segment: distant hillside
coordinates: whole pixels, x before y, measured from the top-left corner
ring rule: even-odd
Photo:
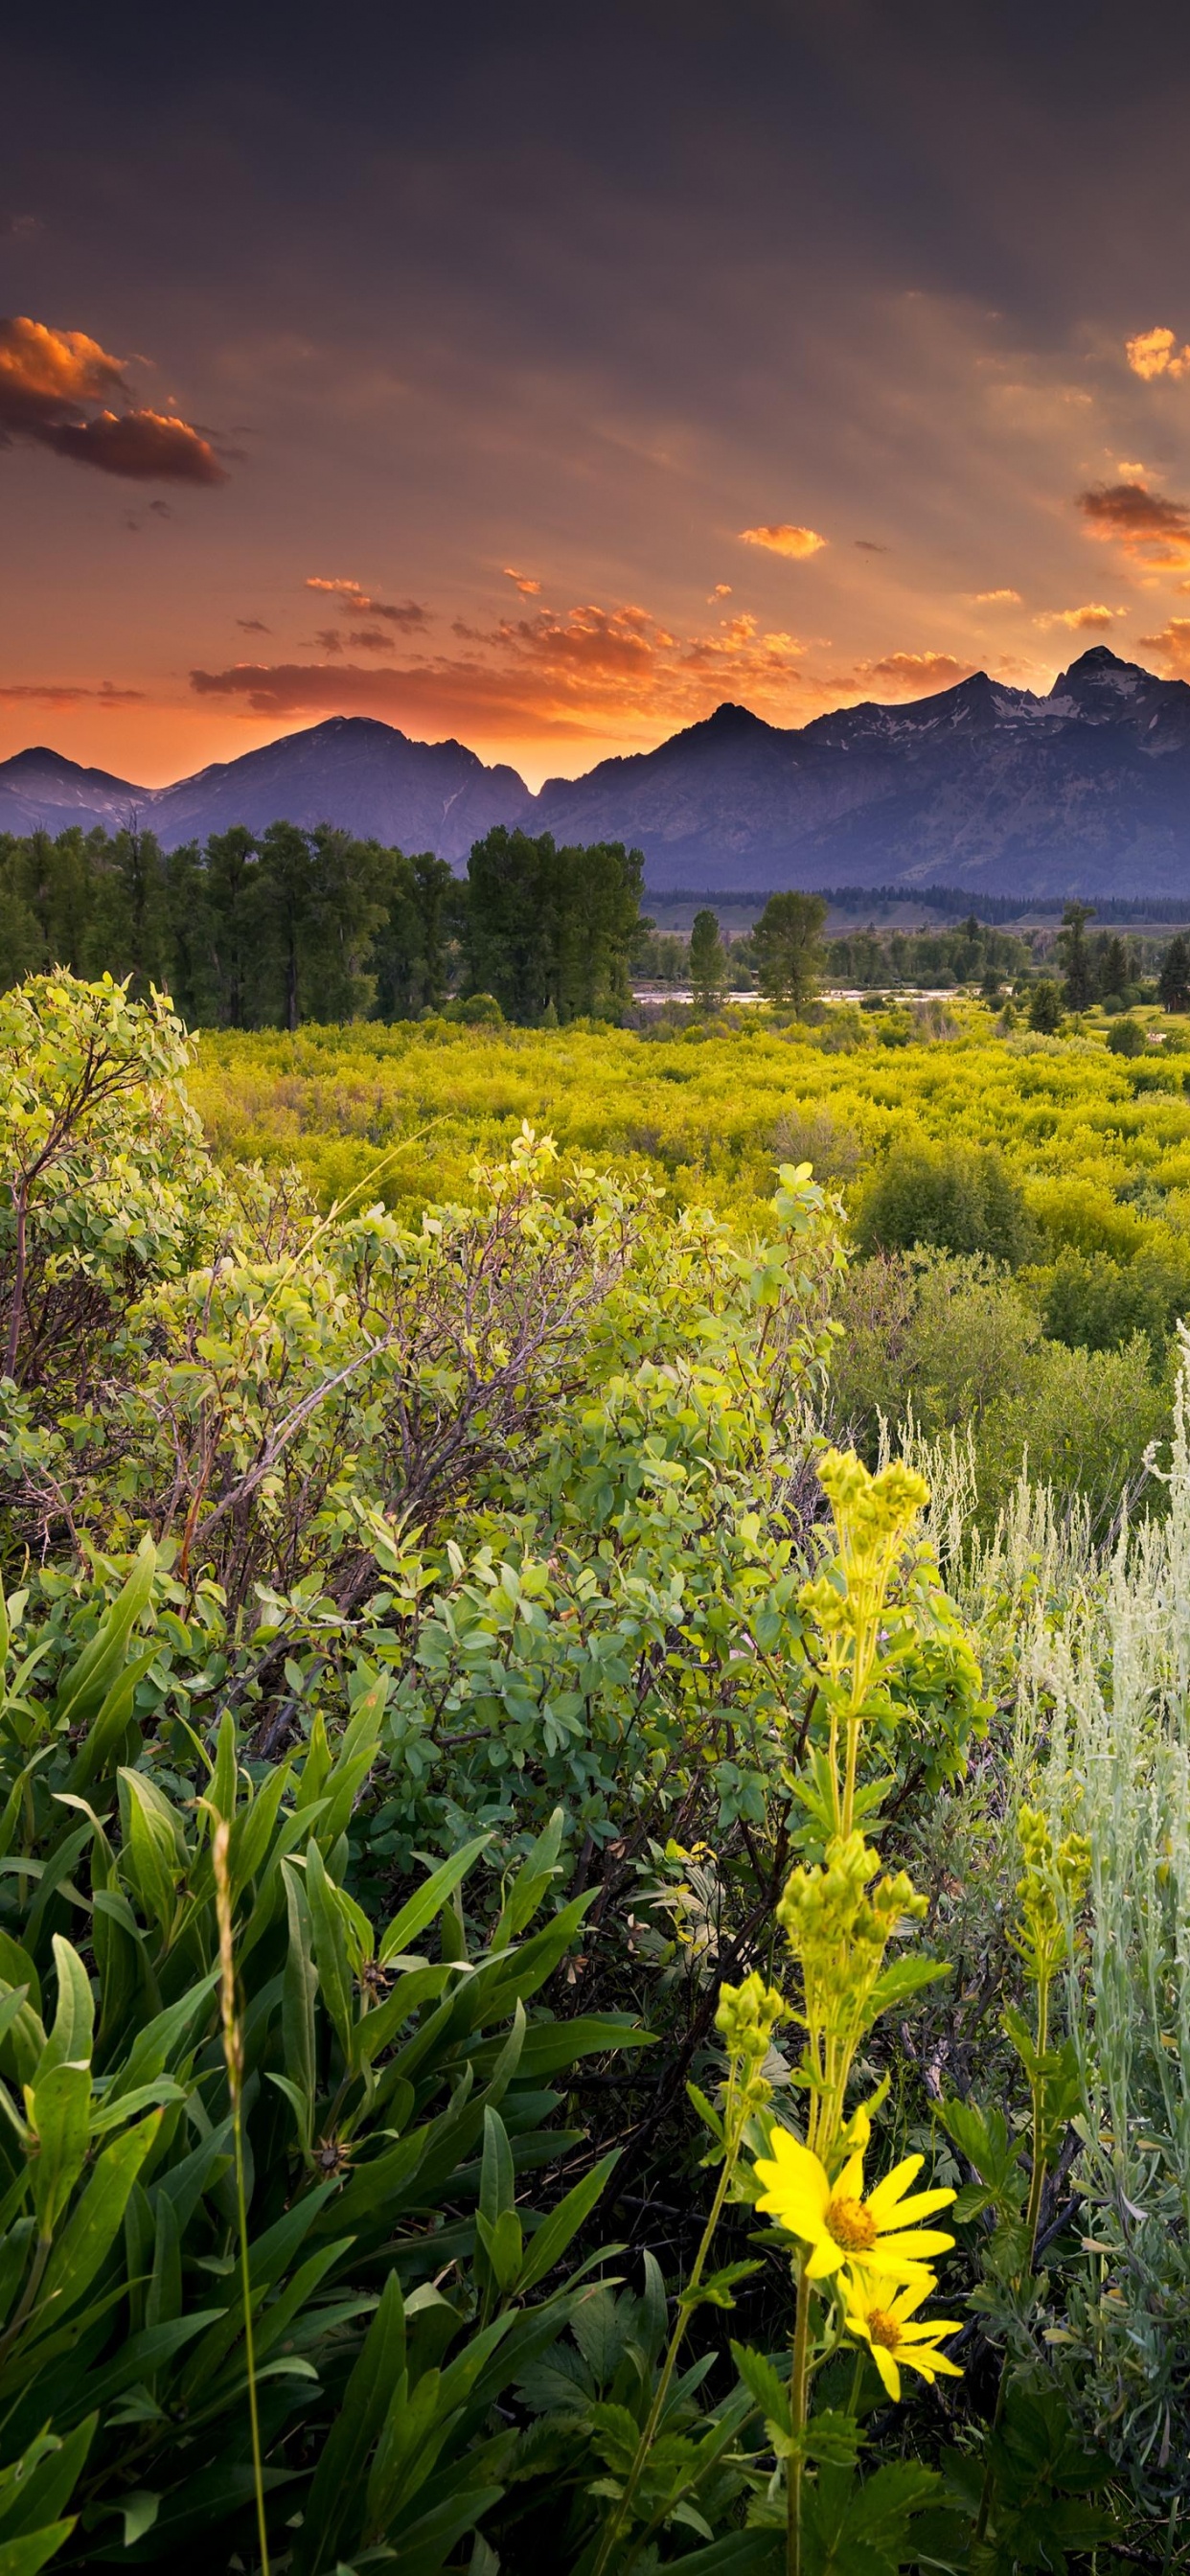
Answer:
[[[361,717],[334,717],[312,728],[206,770],[159,793],[146,817],[167,847],[242,823],[258,833],[280,817],[308,827],[327,820],[364,838],[372,837],[410,852],[432,850],[458,867],[464,864],[472,843],[498,822],[516,823],[531,812],[533,799],[517,772],[509,766],[486,767],[476,754],[455,741],[432,745],[416,742],[383,722]]]
[[[432,849],[460,868],[472,843],[496,821],[552,832],[559,841],[620,840],[643,849],[654,889],[945,884],[1004,897],[1187,895],[1190,891],[1190,686],[1156,677],[1099,646],[1081,656],[1043,698],[976,675],[948,691],[908,705],[865,704],[782,730],[731,704],[644,754],[604,761],[579,780],[550,780],[535,798],[511,767],[488,767],[460,743],[420,744],[375,719],[337,717],[162,790],[147,791],[37,749],[0,764],[0,830],[119,824],[134,808],[168,848],[242,821],[258,832],[280,816],[308,825],[324,820],[411,850]]]
[[[497,822],[516,822],[532,813],[533,799],[516,771],[505,765],[488,768],[472,751],[454,741],[429,746],[371,718],[336,717],[226,763],[216,764],[166,789],[150,790],[78,766],[45,749],[26,751],[0,765],[0,829],[23,835],[40,826],[55,834],[73,824],[117,829],[135,815],[168,849],[241,823],[257,833],[279,818],[310,826],[325,821],[412,852],[430,849],[461,868],[473,842]]]

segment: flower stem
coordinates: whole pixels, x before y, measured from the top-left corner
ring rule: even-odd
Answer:
[[[809,2322],[812,2293],[806,2277],[806,2259],[804,2255],[799,2266],[796,2288],[795,2328],[792,2347],[790,2389],[790,2422],[794,2447],[788,2463],[786,2560],[787,2576],[802,2576],[802,2493],[804,2458],[802,2446],[807,2414],[807,2397]]]
[[[1040,2069],[1031,2082],[1033,2124],[1032,2147],[1032,2167],[1029,2199],[1026,2214],[1026,2273],[1032,2273],[1044,2177],[1044,2076]],[[1039,2060],[1044,2057],[1048,2043],[1048,2019],[1049,1977],[1043,1973],[1038,1980],[1038,2018],[1037,2051]]]
[[[742,2123],[737,2119],[729,2135],[729,2141],[710,2210],[688,2279],[686,2295],[679,2309],[649,2414],[640,2436],[626,2483],[609,2520],[590,2576],[603,2576],[629,2512],[660,2424],[680,2351],[693,2311],[688,2293],[698,2288],[717,2228],[742,2141]]]

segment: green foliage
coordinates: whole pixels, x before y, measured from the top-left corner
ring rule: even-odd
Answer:
[[[1068,1011],[1081,1012],[1093,1001],[1096,991],[1095,966],[1085,934],[1085,924],[1094,917],[1094,908],[1076,901],[1067,903],[1063,912],[1063,928],[1058,934],[1056,945],[1064,966],[1063,1001]]]
[[[814,2091],[784,2029],[808,1993],[773,1945],[774,1902],[813,1875],[828,1832],[831,1740],[855,1739],[854,1817],[883,1816],[892,1888],[931,1885],[929,1958],[896,1958],[869,1997],[856,2072],[887,2126],[887,2164],[920,2152],[960,2189],[960,2378],[890,2414],[873,2376],[830,2359],[801,2431],[809,2569],[1110,2567],[1178,2553],[1167,2514],[1189,2437],[1178,2321],[1185,2310],[1186,1418],[1175,1407],[1172,1481],[1107,1559],[1090,1545],[1170,1418],[1169,1331],[1183,1301],[1190,1106],[1159,1049],[1136,1075],[1095,1037],[989,1039],[987,1014],[959,1003],[951,1039],[878,1046],[881,1013],[685,1033],[423,1022],[205,1039],[200,1064],[166,1004],[53,975],[0,1003],[6,1156],[0,1254],[17,1367],[2,1396],[0,1821],[0,2566],[258,2563],[212,1843],[228,1824],[249,2257],[270,2554],[285,2576],[370,2564],[608,2572],[782,2567],[783,2464],[792,2454],[789,2260],[734,2198],[708,2254],[732,2131],[730,1994],[772,1994],[751,2076],[800,2135]],[[929,1543],[891,1549],[871,1671],[842,1674],[851,1543],[822,1521],[813,1466],[830,1425],[854,1425],[875,1464],[897,1425],[935,1489]],[[942,1149],[948,1208],[1034,1230],[1035,1267],[927,1245],[844,1260],[841,1212],[805,1166],[817,1161],[863,1212],[909,1136]],[[1094,1863],[1072,1955],[1049,1965],[1045,2026],[1030,1999],[1039,1949],[1010,1949],[1018,1827],[1043,1878],[1051,1845],[1085,1832]],[[598,2237],[614,2228],[653,2249],[608,2278]],[[323,1199],[356,1195],[322,1220],[286,1157],[295,1140]],[[245,894],[261,861],[237,844],[220,860]],[[206,1108],[222,1159],[206,1152],[183,1084]],[[562,1151],[521,1125],[547,1104]],[[995,1684],[990,1709],[971,1647],[974,1624]],[[176,897],[199,917],[189,858]]]
[[[904,1147],[895,1149],[862,1192],[856,1214],[856,1235],[861,1250],[870,1253],[926,1245],[960,1254],[984,1254],[1015,1267],[1035,1249],[1036,1239],[1020,1186],[1013,1181],[996,1149]]]
[[[720,936],[718,918],[708,908],[696,913],[692,928],[689,951],[689,971],[695,1002],[708,1010],[717,1007],[727,983],[727,962]]]
[[[558,1868],[560,1815],[507,1883],[504,1908],[485,1945],[467,1941],[457,1901],[483,1844],[465,1846],[378,1931],[345,1888],[351,1812],[378,1754],[385,1686],[362,1689],[334,1747],[321,1727],[276,1766],[246,1761],[227,1713],[210,1752],[125,1768],[132,1689],[145,1664],[134,1633],[152,1620],[152,1551],[144,1551],[82,1653],[42,1690],[43,1639],[14,1601],[0,1729],[5,1891],[0,1939],[0,2384],[7,2460],[40,2458],[17,2530],[58,2524],[87,2467],[77,2515],[50,2536],[69,2562],[208,2564],[251,2530],[244,2443],[245,2355],[228,2187],[229,2121],[220,2039],[211,1831],[227,1819],[245,2069],[251,2280],[271,2547],[280,2552],[301,2517],[293,2567],[315,2572],[393,2535],[428,2576],[499,2502],[514,2468],[515,2434],[484,2440],[481,2427],[499,2393],[545,2354],[582,2305],[582,2288],[545,2289],[615,2163],[604,2157],[540,2218],[516,2181],[576,2141],[543,2132],[559,2101],[542,2077],[641,2040],[616,2016],[556,2023],[531,2000],[575,1937],[584,1899],[532,1931]],[[415,1947],[438,1924],[440,1957]]]
[[[469,862],[465,941],[469,984],[495,996],[508,1020],[536,1024],[552,1004],[559,1024],[579,1016],[616,1017],[629,998],[627,963],[638,919],[643,872],[642,854],[612,843],[558,849],[549,833],[535,838],[498,826],[473,847]]]
[[[1146,1050],[1146,1043],[1143,1029],[1137,1021],[1129,1016],[1114,1021],[1108,1032],[1107,1045],[1112,1055],[1133,1058],[1143,1055]]]
[[[1190,1008],[1190,942],[1184,933],[1178,932],[1172,939],[1161,962],[1158,978],[1158,995],[1164,1009],[1171,1012],[1184,1012]]]
[[[823,961],[821,933],[828,909],[824,897],[794,891],[771,895],[751,936],[760,992],[772,1000],[789,1004],[800,1014],[812,998],[821,979]]]
[[[1028,999],[1029,1027],[1038,1034],[1055,1034],[1061,1025],[1064,1004],[1062,987],[1052,978],[1042,977],[1031,987]]]

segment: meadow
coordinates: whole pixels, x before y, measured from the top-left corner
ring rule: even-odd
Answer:
[[[164,999],[58,973],[0,996],[6,1198],[0,1220],[0,2576],[119,2563],[318,2576],[391,2564],[417,2576],[894,2575],[1184,2571],[1190,2447],[1190,1798],[1185,1731],[1190,1623],[1190,1116],[1178,1019],[1141,1010],[1136,1055],[1113,1053],[1102,1014],[1047,1038],[965,1000],[516,1030],[449,1019],[189,1038]]]
[[[1190,1067],[1190,1024],[1146,1013],[1164,1041],[1140,1064],[1107,1052],[1107,1021],[1088,1013],[1079,1037],[997,1036],[994,1014],[958,1001],[939,1008],[902,1012],[829,1011],[818,1028],[743,1011],[714,1021],[660,1017],[643,1032],[582,1022],[561,1030],[468,1027],[443,1021],[275,1032],[206,1032],[189,1088],[219,1158],[294,1162],[322,1205],[372,1181],[385,1204],[411,1211],[444,1196],[469,1196],[471,1163],[508,1146],[523,1123],[553,1135],[561,1149],[648,1170],[680,1205],[699,1200],[754,1223],[770,1197],[775,1163],[804,1141],[821,1177],[850,1186],[896,1142],[960,1142],[999,1149],[1052,1240],[1119,1253],[1158,1240],[1154,1226],[1190,1233],[1190,1104],[1181,1077]]]
[[[818,1026],[743,1009],[709,1020],[673,1011],[633,1031],[586,1023],[558,1031],[466,1027],[439,1020],[397,1027],[203,1036],[191,1090],[218,1158],[294,1164],[321,1207],[376,1198],[411,1219],[437,1199],[471,1200],[475,1165],[505,1152],[524,1125],[591,1161],[661,1187],[670,1210],[704,1205],[742,1231],[764,1226],[778,1163],[810,1163],[866,1253],[838,1294],[841,1345],[831,1380],[835,1427],[873,1457],[882,1417],[937,1432],[965,1423],[976,1433],[981,1507],[995,1516],[1028,1456],[1036,1475],[1089,1495],[1106,1521],[1145,1478],[1145,1450],[1171,1419],[1176,1316],[1190,1308],[1190,1023],[1148,1011],[1135,1024],[1154,1031],[1138,1060],[1109,1052],[1110,1020],[1090,1012],[1064,1037],[1001,1029],[993,1012],[957,998],[876,1011],[824,1006]],[[992,1153],[1017,1214],[1008,1241],[980,1207],[980,1158]],[[924,1165],[928,1197],[958,1193],[958,1204],[923,1206],[911,1182]]]

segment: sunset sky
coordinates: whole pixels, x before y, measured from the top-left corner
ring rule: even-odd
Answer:
[[[368,6],[309,12],[73,10],[48,3],[0,63],[0,757],[34,741],[154,785],[336,712],[363,712],[515,762],[532,783],[653,742],[731,698],[784,725],[852,699],[920,696],[977,668],[1036,689],[1093,642],[1190,677],[1190,12],[1015,0],[629,0],[629,5]]]

